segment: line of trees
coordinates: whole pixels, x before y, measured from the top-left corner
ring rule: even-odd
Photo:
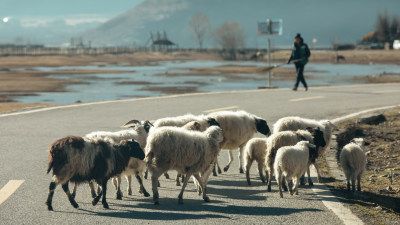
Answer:
[[[245,47],[245,33],[243,27],[239,23],[235,22],[227,22],[223,24],[217,28],[211,33],[211,25],[206,15],[200,13],[193,16],[189,22],[189,26],[191,33],[192,40],[198,44],[200,49],[202,48],[204,43],[205,39],[211,37],[215,41],[218,46],[222,48],[221,54],[223,58],[231,60],[235,60],[237,51]]]
[[[385,13],[380,13],[377,18],[376,29],[376,41],[383,43],[390,43],[390,44],[391,49],[394,41],[400,39],[400,21],[399,17],[395,16],[390,17],[387,11],[383,12]]]

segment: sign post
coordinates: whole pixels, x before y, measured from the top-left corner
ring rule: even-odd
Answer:
[[[268,19],[264,20],[262,20],[258,21],[258,35],[260,36],[264,36],[266,35],[268,39],[268,50],[267,48],[268,56],[268,66],[270,69],[271,65],[271,35],[282,35],[282,19],[276,19],[274,20]],[[268,88],[271,88],[271,70],[268,70]]]

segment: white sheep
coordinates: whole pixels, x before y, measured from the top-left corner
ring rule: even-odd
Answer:
[[[263,171],[265,171],[265,162],[264,164],[267,148],[267,138],[252,138],[252,139],[248,141],[244,149],[244,164],[246,173],[246,177],[248,185],[251,185],[250,178],[250,169],[252,164],[254,160],[258,162],[258,167],[259,175],[263,183],[265,183],[265,176],[263,175]]]
[[[370,145],[361,138],[354,138],[349,144],[345,145],[341,151],[340,156],[340,163],[342,167],[346,177],[347,181],[347,190],[350,191],[350,179],[352,184],[352,191],[355,192],[355,182],[357,178],[357,191],[361,191],[360,181],[363,174],[366,166],[367,160],[364,147],[366,145]]]
[[[127,129],[115,132],[98,131],[89,133],[84,137],[89,140],[100,140],[114,144],[117,144],[124,140],[128,140],[133,139],[138,142],[141,148],[145,150],[147,136],[150,129],[152,125],[149,121],[144,121],[132,120],[121,126]],[[131,158],[127,167],[123,172],[112,179],[114,185],[117,191],[116,196],[117,199],[122,199],[123,194],[120,188],[121,184],[121,176],[125,175],[128,185],[127,191],[128,195],[132,195],[132,189],[131,185],[132,179],[132,175],[135,176],[139,184],[139,192],[144,194],[143,195],[147,197],[150,196],[146,190],[143,184],[143,173],[146,169],[146,165],[144,161],[136,158]],[[91,190],[92,196],[95,196],[95,191],[94,191],[92,182],[89,182],[89,186]],[[75,196],[76,194],[77,185],[75,184],[72,195]]]
[[[214,118],[220,125],[223,130],[224,140],[221,146],[222,149],[229,150],[229,163],[224,167],[224,171],[227,171],[233,161],[233,150],[239,148],[239,172],[243,174],[243,149],[247,141],[251,139],[255,133],[259,132],[265,135],[270,135],[270,130],[265,120],[261,118],[247,112],[243,111],[220,111],[218,112],[211,113],[207,116]],[[219,173],[220,171],[219,165],[218,167]],[[217,174],[213,171],[215,176]],[[217,161],[216,160],[218,166],[218,160]]]
[[[298,196],[298,186],[300,181],[300,177],[304,174],[308,167],[309,163],[309,154],[315,154],[317,151],[315,145],[311,144],[307,141],[302,141],[293,146],[285,146],[278,149],[274,165],[275,172],[275,176],[279,185],[279,189],[280,197],[283,198],[282,187],[283,174],[285,177],[286,183],[292,196],[294,192]],[[293,177],[294,183],[294,188],[289,186],[289,182]]]
[[[215,119],[204,115],[198,115],[198,116],[191,114],[187,114],[185,115],[173,117],[167,117],[159,119],[154,122],[154,127],[151,129],[154,130],[160,127],[184,127],[184,125],[187,130],[197,130],[204,131],[210,126],[219,126]],[[176,185],[180,187],[179,177],[179,173],[176,180]],[[195,127],[190,127],[190,122],[197,122]],[[147,171],[146,169],[144,178],[147,179],[148,169]],[[164,176],[168,179],[170,178],[169,177],[168,173],[164,173]],[[200,128],[197,126],[200,125]]]
[[[307,128],[309,130],[285,131],[274,133],[267,139],[267,154],[265,158],[265,166],[268,172],[268,191],[271,191],[271,183],[274,163],[278,149],[284,146],[292,146],[303,140],[309,141],[311,143],[315,144],[318,148],[327,146],[324,138],[324,134],[318,127],[317,129]],[[315,160],[319,155],[311,155],[313,156],[310,161],[310,164],[316,164]],[[308,168],[307,172],[308,174],[308,181],[310,186],[314,185],[313,184],[310,177],[310,173]],[[317,168],[317,174],[319,171]],[[285,190],[287,188],[284,186]]]
[[[174,127],[165,127],[157,128],[149,134],[148,141],[146,148],[146,157],[147,165],[151,174],[153,194],[153,199],[155,204],[159,204],[158,183],[158,178],[166,171],[171,170],[175,170],[179,173],[186,174],[178,200],[181,205],[183,202],[183,193],[189,179],[193,175],[199,184],[203,194],[203,199],[207,202],[210,200],[206,194],[206,184],[211,170],[211,166],[220,151],[220,144],[223,140],[222,129],[217,126],[211,126],[205,132],[188,131],[182,128]]]
[[[328,120],[319,120],[319,121],[311,119],[304,118],[298,117],[285,117],[278,120],[274,125],[273,129],[273,133],[281,131],[289,131],[304,130],[308,127],[316,128],[319,127],[324,134],[324,138],[326,143],[325,147],[318,148],[318,156],[322,156],[327,148],[329,147],[332,135],[333,128],[338,128],[333,123]],[[318,182],[322,183],[322,180],[319,172],[317,173]],[[317,171],[319,171],[319,165],[317,162],[314,165]]]
[[[107,183],[110,178],[122,172],[128,164],[130,156],[136,158],[143,160],[145,155],[139,144],[134,141],[124,141],[119,144],[115,145],[100,140],[92,141],[86,140],[81,137],[73,136],[68,136],[58,140],[51,144],[48,151],[48,166],[47,173],[53,171],[52,183],[50,183],[48,197],[46,203],[49,210],[53,210],[52,204],[52,200],[56,186],[61,183],[63,189],[67,196],[71,204],[75,208],[79,207],[69,190],[68,185],[69,181],[77,183],[87,182],[93,180],[102,186],[101,192],[93,199],[92,204],[96,205],[102,196],[102,203],[104,208],[109,208],[106,199]]]

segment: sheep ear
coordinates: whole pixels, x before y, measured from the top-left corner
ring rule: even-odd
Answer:
[[[121,126],[121,127],[126,128],[134,127],[135,126],[139,124],[141,124],[141,122],[137,120],[132,120],[128,122]]]
[[[306,130],[311,133],[315,132],[313,131],[315,130],[311,127],[307,127]]]

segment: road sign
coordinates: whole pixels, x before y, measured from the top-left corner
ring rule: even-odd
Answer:
[[[265,19],[267,20],[262,20],[258,21],[258,34],[259,36],[266,35],[282,35],[283,26],[282,25],[282,19],[275,19],[273,20],[269,19]]]

